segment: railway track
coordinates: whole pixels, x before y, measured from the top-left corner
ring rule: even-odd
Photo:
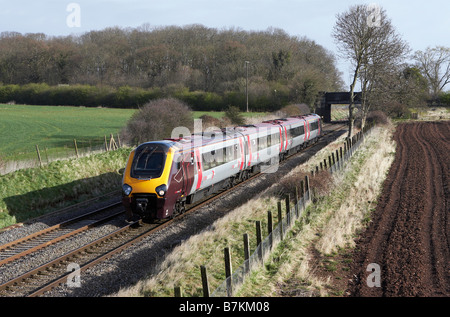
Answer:
[[[72,284],[70,278],[75,277],[83,271],[89,268],[140,241],[146,237],[168,226],[174,221],[194,212],[208,203],[225,195],[229,191],[224,191],[214,196],[207,198],[191,207],[184,213],[173,219],[161,221],[151,224],[145,224],[140,220],[127,224],[104,236],[71,251],[49,262],[32,269],[25,273],[0,285],[0,296],[9,296],[28,297],[39,296],[61,284]],[[100,225],[116,217],[120,217],[125,211],[115,212],[106,216],[104,214],[110,210],[118,207],[119,203],[117,203],[83,216],[75,218],[16,241],[0,246],[0,265],[12,262],[16,260],[50,246]],[[232,188],[239,188],[262,174],[256,174]],[[338,125],[326,130],[326,134],[342,129],[342,125]]]
[[[112,213],[109,211],[121,205],[119,201],[118,203],[112,204],[103,208],[58,224],[22,238],[0,246],[0,266],[30,254],[44,248],[74,236],[123,214],[125,212],[123,211]]]

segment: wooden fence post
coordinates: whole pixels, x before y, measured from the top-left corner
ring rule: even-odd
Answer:
[[[247,233],[245,233],[244,235],[243,233],[244,249],[244,259],[245,259],[244,271],[246,274],[249,273],[250,269],[250,262],[249,264],[250,258],[250,251],[249,242],[249,238]]]
[[[114,138],[113,134],[110,134],[110,140],[109,149],[112,150],[117,150],[118,148],[117,144]]]
[[[206,297],[210,297],[209,284],[208,285],[207,271],[205,266],[203,265],[199,268],[201,268],[201,273],[203,292],[203,296]]]
[[[273,243],[273,239],[272,235],[273,229],[273,223],[272,214],[270,210],[267,212],[268,222],[268,229],[269,241],[270,247],[272,250]]]
[[[231,297],[233,292],[232,287],[232,277],[231,279],[232,271],[231,258],[230,254],[230,250],[227,246],[225,249],[224,247],[224,252],[225,270],[226,280],[227,292],[227,296],[230,297]]]
[[[286,212],[287,226],[290,227],[290,220],[291,216],[290,211],[290,194],[286,194],[285,196]]]
[[[306,174],[305,179],[305,191],[309,191],[310,189],[309,178]]]
[[[174,297],[182,297],[182,288],[180,286],[176,286],[175,288],[174,286]]]
[[[263,261],[263,257],[262,242],[262,234],[261,225],[261,221],[256,221],[256,234],[257,242],[258,256],[261,261]]]
[[[41,168],[42,166],[42,162],[40,153],[38,145],[36,145],[36,149],[38,158],[40,165]]]
[[[118,140],[118,147],[121,148],[122,147],[120,138],[120,134],[118,132],[117,136]]]
[[[340,164],[339,153],[338,149],[336,149],[336,161],[338,169],[342,168],[341,167]]]
[[[336,170],[336,161],[334,157],[334,152],[331,152],[331,159],[333,162],[333,167],[331,170],[333,171],[334,168],[334,173]]]
[[[74,139],[74,144],[76,157],[79,158],[79,154],[77,144],[76,139]]]
[[[283,239],[283,229],[282,216],[281,203],[279,200],[277,204],[278,210],[278,221],[280,229],[280,236],[281,242]]]

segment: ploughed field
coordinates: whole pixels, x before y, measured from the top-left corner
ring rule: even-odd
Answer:
[[[394,136],[397,146],[395,159],[387,177],[376,209],[372,215],[372,222],[357,244],[356,253],[353,270],[355,279],[350,288],[352,296],[450,296],[450,124],[450,120],[440,122],[423,122],[407,123],[399,125]],[[379,264],[379,270],[367,270],[370,264]]]

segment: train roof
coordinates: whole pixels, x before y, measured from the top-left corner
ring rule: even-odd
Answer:
[[[230,127],[216,130],[197,133],[182,138],[172,139],[166,139],[162,141],[146,142],[149,143],[163,143],[169,146],[176,146],[182,149],[190,148],[193,142],[197,146],[205,146],[219,141],[224,141],[234,139],[242,135],[247,135],[257,133],[259,129],[263,128],[264,129],[294,124],[306,120],[317,119],[321,117],[316,114],[306,114],[308,115],[292,116],[285,118],[263,121],[263,122],[251,125],[245,125],[234,127]]]

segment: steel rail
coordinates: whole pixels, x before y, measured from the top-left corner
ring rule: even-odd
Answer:
[[[120,202],[118,203],[114,203],[86,214],[79,216],[42,230],[19,239],[10,242],[0,246],[0,254],[10,249],[16,248],[23,244],[27,243],[32,245],[31,247],[24,246],[26,250],[19,252],[0,260],[0,266],[47,247],[82,232],[111,219],[118,216],[120,214],[125,212],[123,211],[99,220],[98,220],[74,230],[45,242],[40,243],[37,245],[33,246],[32,241],[37,241],[45,235],[60,230],[78,222],[82,221],[94,215],[119,206]]]
[[[138,225],[142,225],[141,219],[125,226],[107,235],[62,256],[1,285],[0,290],[5,290],[47,270],[51,267],[56,266],[68,261],[75,256],[87,252],[96,246],[101,245],[114,238],[123,234]],[[139,233],[136,237],[128,239],[127,241],[80,266],[80,271],[84,271],[93,266],[105,260],[147,237],[148,236],[170,225],[174,220],[178,220],[189,214],[194,212],[213,200],[215,200],[230,192],[230,190],[224,190],[224,191],[203,200],[194,205],[183,213],[172,219],[166,220],[154,227],[150,228],[142,233]],[[41,287],[39,287],[27,295],[30,297],[39,296],[65,282],[71,272],[67,272]],[[235,185],[230,189],[235,189],[243,185],[261,175],[263,173],[258,173]],[[308,149],[317,144],[315,142],[299,152],[289,156],[291,157]],[[342,125],[330,131],[324,131],[324,135],[342,129]]]
[[[84,271],[93,266],[105,260],[139,242],[150,235],[171,225],[174,220],[179,220],[187,215],[192,213],[199,209],[208,203],[230,193],[230,190],[235,189],[244,185],[263,174],[258,172],[257,174],[253,175],[247,179],[237,184],[230,189],[209,197],[195,204],[183,213],[172,219],[167,219],[156,227],[153,228],[140,234],[136,237],[123,244],[85,264],[80,267],[80,272]],[[65,282],[70,272],[69,272],[29,295],[31,297],[39,296]],[[130,228],[141,222],[137,221],[117,231],[119,233]],[[314,146],[317,143],[312,143],[301,151],[288,156],[291,157],[299,153]],[[101,239],[101,241],[106,241],[113,238],[116,233],[113,233]],[[342,129],[343,126],[339,126],[330,131],[326,131],[323,136],[335,131]],[[73,253],[80,253],[84,247],[79,250],[74,251]],[[94,241],[92,244],[96,244]]]

